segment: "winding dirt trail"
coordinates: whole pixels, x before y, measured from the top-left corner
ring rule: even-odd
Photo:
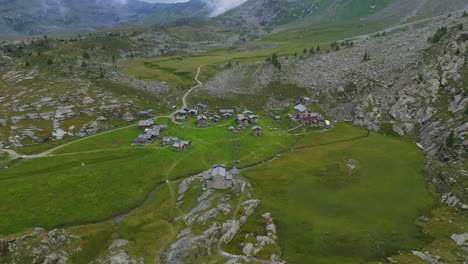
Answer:
[[[196,77],[195,75],[195,80],[197,83],[198,84],[188,90],[183,96],[182,99],[182,105],[181,109],[187,108],[187,98],[192,92],[194,90],[199,87],[202,83],[199,79],[198,80],[201,70],[201,68],[204,66],[202,65],[198,67]],[[181,123],[176,121],[175,117],[176,113],[180,110],[177,110],[171,114],[170,117],[174,123],[178,124],[182,124]]]

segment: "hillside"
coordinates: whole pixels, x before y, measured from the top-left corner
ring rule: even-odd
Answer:
[[[250,0],[244,4],[226,13],[219,18],[226,22],[226,23],[249,27],[266,27],[270,26],[277,29],[278,26],[297,27],[314,27],[321,26],[325,24],[342,24],[357,23],[364,24],[377,22],[382,24],[406,22],[438,15],[452,11],[456,11],[467,6],[466,2],[462,0],[451,1],[450,4],[434,0],[418,1],[396,0],[340,0],[336,1],[326,0],[301,0],[291,1],[269,0]]]
[[[5,35],[36,35],[52,33],[57,34],[65,34],[87,32],[120,25],[145,24],[154,25],[165,25],[176,21],[181,18],[190,18],[207,17],[211,11],[205,3],[200,0],[196,0],[185,3],[170,4],[150,3],[135,0],[122,2],[110,0],[97,1],[95,0],[75,1],[69,0],[51,1],[45,0],[35,0],[31,1],[2,1],[0,8],[0,34]]]
[[[66,4],[81,12],[94,11],[68,25],[56,21],[65,17],[37,13],[41,6],[17,1],[36,19],[29,24],[32,29],[49,30],[50,24],[66,31],[101,14],[102,23],[112,28],[78,35],[29,37],[0,43],[0,249],[0,264],[42,263],[47,264],[83,263],[98,264],[186,263],[241,264],[253,263],[280,264],[391,263],[456,264],[468,261],[468,7],[464,1],[354,0],[251,0],[215,19],[204,19],[212,14],[201,0],[176,5],[139,3],[133,6],[148,10],[124,9],[126,3],[105,7],[105,1],[91,1],[79,6],[65,1],[39,1],[51,5]],[[139,25],[116,25],[124,21],[141,24],[164,23],[163,27]],[[108,19],[118,13],[119,22]]]

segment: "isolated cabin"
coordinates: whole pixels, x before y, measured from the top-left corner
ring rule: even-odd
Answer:
[[[196,122],[198,127],[207,127],[209,125],[207,119],[208,118],[204,115],[198,115],[197,120]]]
[[[151,128],[152,128],[155,123],[155,120],[153,119],[149,119],[147,120],[140,120],[138,123],[138,127],[143,130],[145,130]]]
[[[263,132],[263,129],[262,128],[258,126],[254,126],[252,129],[252,135],[258,137],[258,136],[262,136]]]
[[[205,188],[210,189],[222,189],[222,190],[231,188],[233,185],[233,176],[231,172],[226,170],[226,169],[225,165],[220,164],[215,166],[212,169],[204,175]]]

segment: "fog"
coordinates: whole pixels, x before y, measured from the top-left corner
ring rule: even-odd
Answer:
[[[213,11],[212,11],[211,15],[212,17],[217,16],[221,14],[246,2],[248,0],[201,0],[207,3],[207,5],[211,7]],[[187,2],[187,0],[140,0],[142,1],[154,3],[170,3]],[[125,1],[127,0],[113,0],[111,1],[120,2]]]

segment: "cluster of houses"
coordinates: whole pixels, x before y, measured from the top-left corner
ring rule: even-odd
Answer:
[[[298,103],[294,108],[295,112],[294,115],[289,114],[289,118],[293,121],[300,123],[302,125],[307,126],[311,126],[316,127],[321,126],[327,128],[331,128],[331,124],[330,121],[326,120],[318,113],[312,111],[302,103]]]
[[[162,131],[167,129],[167,125],[155,125],[155,119],[146,119],[148,120],[143,120],[139,121],[138,126],[142,132],[138,137],[133,140],[133,144],[136,145],[140,145],[145,146],[150,144],[154,142],[156,139],[161,138],[162,132]]]
[[[212,113],[208,111],[208,107],[206,104],[198,103],[193,106],[192,109],[182,109],[176,112],[175,117],[176,121],[186,121],[190,117],[196,117],[196,123],[198,127],[208,127],[210,124],[210,122],[218,122],[222,119],[229,119],[234,118],[237,112],[237,128],[233,126],[229,127],[229,131],[244,130],[249,126],[253,124],[252,131],[252,135],[257,136],[261,136],[263,133],[262,127],[258,126],[259,121],[259,117],[251,111],[247,110],[243,111],[237,107],[230,109],[223,109],[219,110],[219,113]]]
[[[168,126],[166,125],[155,125],[155,119],[147,119],[145,120],[140,120],[138,124],[139,129],[143,131],[138,137],[133,140],[133,145],[147,146],[152,143],[157,139],[161,139],[162,146],[170,146],[172,150],[179,151],[185,151],[189,149],[192,145],[191,141],[181,140],[177,137],[162,137],[162,131],[167,130]]]
[[[241,113],[242,114],[237,114],[237,119],[236,117],[237,125],[237,129],[240,130],[245,130],[249,125],[253,125],[252,130],[252,135],[255,136],[260,136],[263,134],[263,130],[259,125],[258,127],[259,120],[258,116],[253,113],[252,111],[246,110]]]

